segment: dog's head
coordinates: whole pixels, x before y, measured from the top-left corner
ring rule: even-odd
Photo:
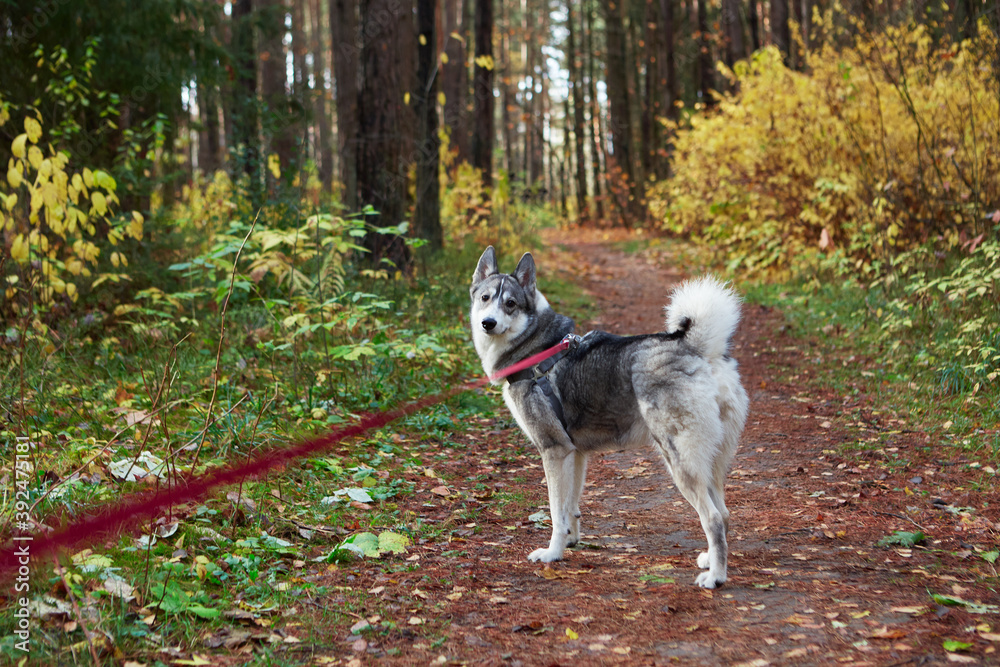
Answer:
[[[529,253],[524,253],[513,274],[499,273],[495,249],[490,245],[482,255],[473,274],[470,290],[471,304],[470,320],[473,342],[487,374],[493,374],[500,359],[522,336],[531,335],[537,325],[537,313],[539,309],[549,307],[544,298],[536,289],[536,271],[533,259]]]
[[[536,266],[530,253],[524,253],[512,275],[499,273],[495,249],[490,245],[482,255],[474,272],[470,289],[471,303],[471,322],[474,338],[521,334],[544,299],[536,289]]]

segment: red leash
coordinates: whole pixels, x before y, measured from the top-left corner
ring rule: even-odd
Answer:
[[[92,543],[101,537],[121,533],[132,528],[143,518],[152,517],[163,508],[199,499],[216,487],[238,483],[249,477],[257,476],[295,459],[321,452],[337,444],[346,438],[362,434],[425,408],[442,402],[460,393],[472,390],[536,365],[570,347],[572,338],[568,336],[555,346],[495,373],[488,378],[472,381],[446,391],[419,399],[392,410],[365,414],[357,424],[341,428],[291,447],[276,447],[263,451],[244,464],[211,472],[184,485],[144,494],[138,494],[118,503],[97,507],[94,514],[54,532],[37,536],[21,531],[0,551],[0,578],[6,578],[15,568],[27,573],[26,566],[58,548],[74,546],[84,542]]]

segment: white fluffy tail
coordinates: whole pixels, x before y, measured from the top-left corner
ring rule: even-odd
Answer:
[[[671,302],[666,308],[666,332],[686,330],[685,339],[701,355],[711,361],[728,355],[730,343],[741,317],[741,299],[734,290],[713,277],[707,276],[685,282],[672,293]]]

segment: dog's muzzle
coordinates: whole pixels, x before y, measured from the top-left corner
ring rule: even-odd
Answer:
[[[486,318],[482,320],[482,324],[483,330],[487,333],[491,333],[495,328],[497,324],[496,320],[492,318]]]

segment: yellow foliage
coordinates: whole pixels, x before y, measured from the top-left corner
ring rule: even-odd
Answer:
[[[995,162],[1000,150],[1000,110],[989,59],[996,51],[997,39],[983,22],[977,38],[960,43],[932,42],[925,27],[893,28],[841,50],[826,46],[807,54],[806,73],[786,69],[776,48],[766,48],[725,73],[737,82],[737,92],[722,96],[715,112],[691,117],[689,126],[676,127],[674,176],[652,189],[650,208],[672,231],[691,234],[733,258],[730,269],[783,274],[823,253],[836,254],[855,271],[875,273],[900,252],[929,241],[943,244],[945,250],[990,228],[985,219],[1000,198],[1000,173]]]
[[[137,213],[121,218],[113,217],[112,204],[118,204],[115,179],[103,171],[85,169],[80,173],[68,173],[68,156],[40,143],[43,136],[43,126],[40,119],[28,116],[23,121],[24,132],[12,141],[5,183],[9,191],[0,188],[0,201],[9,214],[0,219],[5,234],[1,252],[14,261],[0,264],[7,267],[4,307],[15,313],[21,313],[20,296],[33,289],[37,305],[46,310],[58,298],[78,299],[78,283],[68,281],[69,276],[87,278],[100,259],[100,250],[91,239],[96,236],[96,222],[100,220],[110,242],[115,243],[127,237],[141,240],[143,217]],[[128,265],[124,255],[115,252],[111,261],[116,267]],[[3,115],[0,119],[1,126],[10,117]]]

